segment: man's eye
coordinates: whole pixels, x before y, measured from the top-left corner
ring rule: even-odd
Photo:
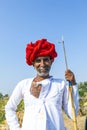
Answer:
[[[51,60],[48,58],[45,58],[41,59],[36,59],[35,61],[36,63],[40,63],[41,61],[45,62],[49,62]]]
[[[36,63],[40,63],[42,61],[40,59],[36,59],[35,61]]]
[[[44,60],[44,62],[48,62],[49,60],[50,59],[46,58],[42,60]]]

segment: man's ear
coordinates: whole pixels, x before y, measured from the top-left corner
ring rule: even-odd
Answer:
[[[33,68],[34,66],[34,62],[32,62]]]
[[[52,64],[54,60],[52,58],[51,60],[51,64]]]

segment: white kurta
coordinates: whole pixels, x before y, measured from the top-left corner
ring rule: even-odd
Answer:
[[[69,99],[68,86],[66,86],[65,81],[60,79],[55,79],[52,77],[39,82],[42,84],[42,87],[39,98],[37,98],[32,95],[31,96],[30,90],[31,84],[34,78],[22,80],[23,81],[19,82],[12,94],[6,106],[5,107],[6,114],[6,118],[10,128],[10,130],[65,130],[63,118],[62,113],[62,107],[63,107],[67,115],[71,118],[72,118],[72,111],[70,101]],[[24,105],[25,105],[23,122],[22,127],[21,129],[19,126],[19,125],[17,117],[15,111],[21,99],[24,99]],[[79,107],[78,100],[78,91],[77,86],[73,86],[73,97],[74,95],[76,113],[78,113],[78,105]]]

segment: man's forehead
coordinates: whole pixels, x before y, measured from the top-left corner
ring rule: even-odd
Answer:
[[[49,58],[50,60],[50,56],[41,56],[39,57],[38,57],[34,60],[38,59],[40,59]]]

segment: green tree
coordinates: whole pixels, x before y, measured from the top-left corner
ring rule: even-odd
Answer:
[[[5,94],[4,97],[9,97],[9,95],[7,94]]]
[[[80,82],[78,86],[79,90],[79,93],[80,97],[84,97],[87,96],[87,82]]]
[[[4,94],[0,93],[0,98],[3,98],[3,95]]]
[[[79,90],[80,101],[79,99],[80,109],[81,109],[83,114],[87,114],[87,110],[85,110],[84,105],[85,102],[87,102],[87,82],[80,82],[78,86]]]

